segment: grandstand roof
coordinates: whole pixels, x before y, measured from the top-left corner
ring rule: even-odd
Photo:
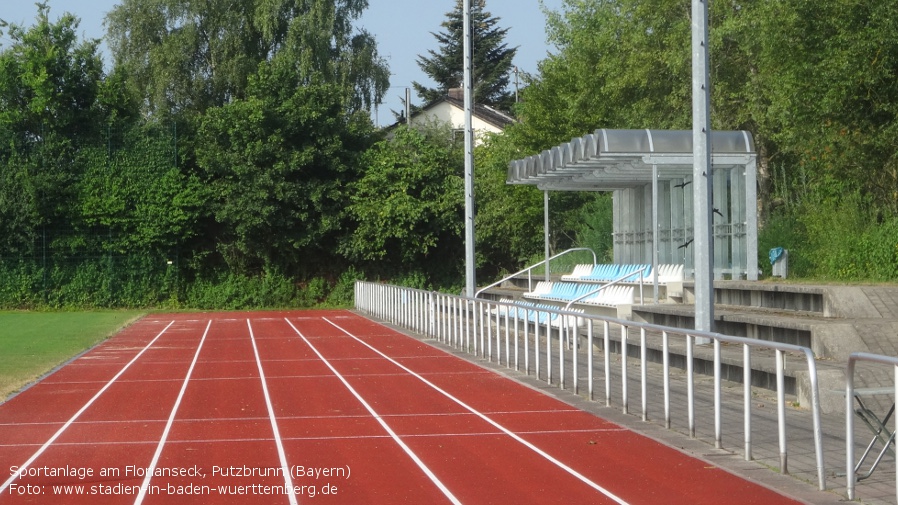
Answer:
[[[600,129],[592,133],[526,158],[510,162],[506,183],[535,185],[544,190],[573,191],[606,191],[641,186],[652,182],[653,167],[657,167],[659,181],[685,178],[693,175],[693,132],[689,130],[626,130]],[[756,154],[752,135],[746,131],[712,131],[712,166],[717,167],[746,165]]]

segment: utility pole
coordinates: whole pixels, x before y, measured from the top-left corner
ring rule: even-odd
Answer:
[[[517,66],[515,66],[513,72],[514,72],[515,92],[515,103],[519,103],[519,70]]]
[[[692,0],[693,135],[694,231],[693,252],[694,256],[695,298],[695,329],[701,331],[713,331],[714,315],[712,216],[713,194],[711,155],[710,89],[708,36],[709,32],[707,0]]]
[[[475,267],[475,251],[474,204],[474,186],[473,182],[474,168],[473,151],[474,147],[473,124],[473,60],[472,55],[473,49],[471,11],[471,0],[463,0],[464,60],[464,83],[465,147],[465,172],[464,176],[465,198],[465,239],[466,261],[466,296],[474,297],[476,284]]]
[[[411,93],[410,88],[405,88],[405,108],[406,122],[407,126],[411,126],[411,107],[410,103],[411,97]]]

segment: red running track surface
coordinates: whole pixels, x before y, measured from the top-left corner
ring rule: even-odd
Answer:
[[[0,504],[36,503],[173,504],[181,503],[476,504],[784,504],[797,502],[564,403],[502,376],[347,311],[154,315],[145,318],[0,406]]]

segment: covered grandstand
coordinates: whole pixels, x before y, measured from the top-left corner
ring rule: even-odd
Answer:
[[[544,191],[612,191],[614,201],[614,263],[683,264],[686,278],[692,278],[694,261],[691,245],[693,240],[693,132],[685,130],[624,130],[600,129],[592,133],[526,158],[509,163],[507,183],[533,185]],[[758,280],[757,219],[757,157],[752,136],[748,131],[713,131],[712,138],[713,201],[713,249],[715,278]]]

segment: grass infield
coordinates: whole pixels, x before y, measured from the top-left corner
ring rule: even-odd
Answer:
[[[134,311],[100,311],[96,312],[0,312],[0,402],[54,368],[113,334],[139,317],[142,313]]]

